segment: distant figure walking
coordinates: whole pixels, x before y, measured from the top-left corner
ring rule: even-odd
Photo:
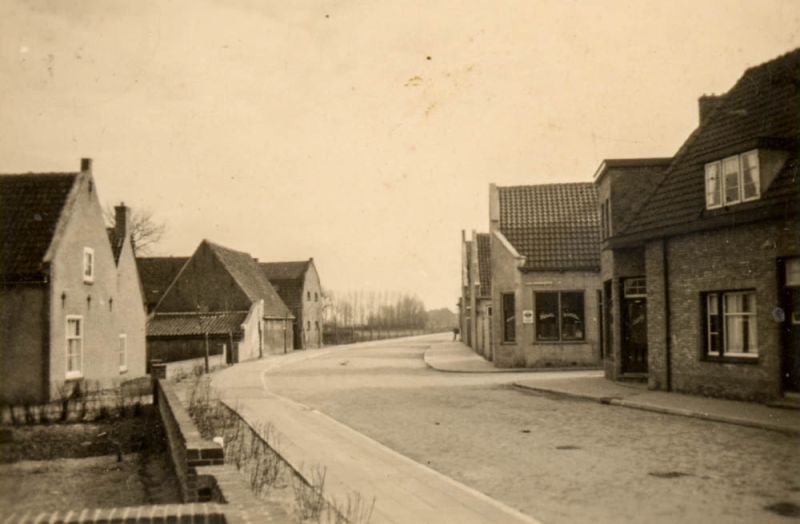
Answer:
[[[453,330],[453,341],[456,341],[460,331],[458,327],[454,327]]]

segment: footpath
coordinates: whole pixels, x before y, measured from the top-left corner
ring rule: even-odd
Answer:
[[[324,469],[325,475],[324,493],[327,499],[345,505],[357,497],[368,506],[374,500],[371,523],[423,523],[448,522],[469,524],[492,523],[538,523],[534,519],[483,494],[402,455],[316,410],[270,392],[267,387],[269,371],[307,359],[321,357],[333,351],[324,348],[235,365],[215,375],[213,385],[221,394],[224,402],[239,413],[253,428],[270,428],[261,434],[291,467],[310,481]]]
[[[668,392],[648,390],[645,384],[612,382],[604,378],[601,372],[561,378],[548,374],[539,376],[525,369],[510,370],[497,368],[460,342],[432,345],[424,357],[428,366],[441,372],[484,373],[528,372],[512,383],[514,387],[522,391],[557,395],[593,401],[601,403],[673,415],[683,416],[780,432],[792,435],[800,435],[800,410],[777,407],[761,404],[695,396]],[[540,371],[555,371],[552,367]]]

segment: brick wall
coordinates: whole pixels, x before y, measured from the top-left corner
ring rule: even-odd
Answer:
[[[205,524],[222,524],[236,521],[226,518],[223,508],[216,504],[182,504],[178,505],[162,505],[113,508],[87,509],[34,513],[3,515],[3,524],[29,524],[38,523],[81,524],[142,524],[174,522],[184,524],[200,523]]]
[[[208,501],[212,496],[207,480],[199,479],[196,468],[200,466],[219,465],[224,463],[224,450],[214,442],[203,439],[191,418],[169,383],[162,379],[155,378],[155,398],[158,411],[168,440],[169,454],[179,482],[184,502]],[[163,364],[153,364],[154,377],[165,372]]]
[[[780,303],[776,260],[779,256],[800,256],[799,225],[796,220],[755,223],[724,229],[670,238],[666,243],[669,275],[669,302],[672,350],[671,361],[672,389],[676,391],[733,398],[759,400],[778,397],[781,393],[781,368],[782,342],[780,336],[781,325],[773,320],[772,312]],[[756,295],[756,326],[759,357],[751,363],[727,363],[708,361],[703,358],[703,319],[701,293],[705,292],[753,289]],[[661,389],[666,388],[666,344],[663,294],[663,273],[661,263],[661,240],[646,244],[646,267],[648,283],[648,345],[651,387]]]

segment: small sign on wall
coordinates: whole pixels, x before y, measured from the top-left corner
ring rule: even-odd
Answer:
[[[522,314],[523,324],[533,324],[534,322],[534,314],[532,310],[523,310]]]

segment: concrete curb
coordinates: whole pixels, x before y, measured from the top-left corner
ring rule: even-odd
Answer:
[[[617,406],[663,414],[692,418],[777,432],[792,436],[800,436],[800,429],[793,428],[775,424],[763,423],[741,418],[696,411],[685,409],[659,406],[618,397],[597,397],[560,391],[518,383],[511,383],[514,388],[524,392],[534,392],[550,394],[575,399],[592,401],[602,404]]]
[[[492,374],[515,373],[520,374],[549,372],[572,371],[600,371],[602,368],[596,366],[592,367],[581,366],[569,367],[523,368],[496,368],[489,370],[470,370],[448,369],[442,367],[438,367],[430,361],[429,353],[434,349],[430,347],[423,353],[423,360],[427,367],[435,371],[446,373],[469,374]]]

